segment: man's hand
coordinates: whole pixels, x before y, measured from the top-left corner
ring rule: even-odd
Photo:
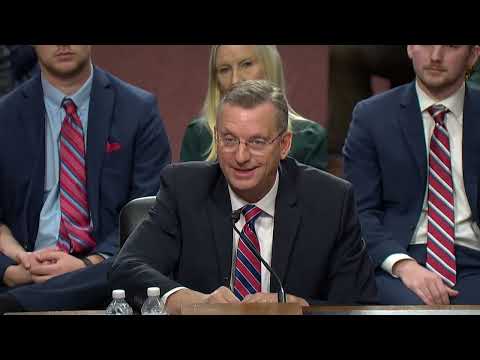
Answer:
[[[9,228],[5,224],[0,224],[0,252],[14,261],[16,259],[16,255],[20,253],[25,251],[24,249],[17,241],[13,236]]]
[[[450,301],[449,297],[457,296],[459,292],[450,288],[442,281],[441,277],[434,273],[423,267],[413,260],[405,259],[406,260],[401,260],[394,265],[392,270],[393,274],[399,277],[405,285],[408,288],[421,298],[424,303],[428,305],[449,305]]]
[[[230,289],[224,286],[217,288],[216,290],[211,293],[207,295],[205,303],[211,304],[226,303],[240,303],[239,299],[236,297]]]
[[[231,303],[241,303],[239,301],[229,288],[223,286],[218,288],[210,294],[206,294],[188,289],[182,289],[177,291],[169,296],[166,301],[167,314],[179,314],[182,306],[184,305],[201,304]]]
[[[40,251],[34,255],[39,264],[31,265],[30,271],[32,275],[32,280],[36,283],[42,283],[53,277],[80,269],[84,267],[84,263],[79,259],[62,251],[51,249]]]
[[[5,272],[3,279],[3,283],[8,287],[13,287],[26,284],[32,283],[32,277],[29,271],[25,269],[22,265],[12,265],[8,267]]]
[[[242,302],[245,303],[278,303],[278,294],[274,293],[256,293],[254,294],[250,294],[245,297]],[[287,303],[297,303],[302,306],[309,306],[308,302],[304,299],[287,293]]]
[[[19,253],[18,253],[16,257],[17,264],[22,265],[25,269],[29,271],[32,266],[36,266],[41,264],[41,263],[37,258],[39,251],[33,252],[29,252],[23,251]]]

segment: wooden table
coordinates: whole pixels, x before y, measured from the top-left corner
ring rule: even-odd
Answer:
[[[330,306],[320,305],[301,308],[297,308],[291,304],[287,304],[283,306],[276,304],[258,304],[258,306],[251,306],[256,304],[232,305],[230,306],[221,304],[217,306],[209,305],[196,305],[185,309],[184,314],[189,315],[293,315],[299,315],[303,313],[305,315],[364,315],[388,315],[480,315],[480,305],[457,305],[435,306]],[[76,311],[56,311],[34,312],[8,313],[4,315],[86,315],[105,315],[105,310],[80,310]]]
[[[317,305],[319,306],[314,306],[303,308],[303,314],[314,315],[480,315],[480,305],[445,305],[429,306],[425,305],[407,306],[331,306]]]

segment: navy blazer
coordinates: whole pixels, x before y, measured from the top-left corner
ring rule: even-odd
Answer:
[[[344,148],[346,178],[353,184],[363,236],[375,265],[379,266],[388,256],[394,253],[406,254],[421,213],[427,184],[427,154],[423,122],[414,81],[358,103],[353,111],[353,118]],[[480,92],[467,86],[465,97],[463,119],[463,174],[466,193],[471,210],[474,222],[479,222],[478,194],[480,167]]]
[[[232,263],[233,230],[231,215],[232,209],[226,180],[218,163],[200,162],[188,162],[167,166],[162,173],[160,189],[155,204],[148,217],[127,240],[115,260],[111,275],[111,287],[125,289],[128,296],[134,299],[145,297],[145,289],[150,286],[159,286],[163,295],[179,285],[208,294],[223,285],[228,287]],[[305,298],[311,302],[326,302],[339,304],[370,303],[376,302],[376,290],[372,265],[360,237],[360,228],[356,214],[351,184],[324,172],[299,163],[291,158],[281,161],[278,192],[275,207],[275,224],[273,236],[271,265],[281,279],[286,292]],[[272,276],[269,286],[272,292],[277,291],[277,284]]]
[[[133,198],[156,194],[159,186],[159,174],[162,168],[171,161],[170,147],[163,123],[160,117],[155,97],[147,92],[124,82],[95,66],[90,100],[86,158],[88,199],[93,225],[93,235],[98,244],[93,251],[114,255],[118,249],[118,215],[123,205]],[[46,113],[40,75],[37,75],[0,100],[0,220],[10,228],[16,240],[28,251],[33,251],[38,230],[40,213],[43,206],[45,170],[45,125]],[[0,280],[7,266],[15,263],[3,254],[0,257]]]

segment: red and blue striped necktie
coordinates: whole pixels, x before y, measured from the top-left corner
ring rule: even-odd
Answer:
[[[66,115],[63,121],[60,136],[60,176],[60,196],[61,218],[59,236],[57,247],[65,252],[73,254],[80,254],[88,252],[96,246],[96,242],[91,233],[90,215],[87,195],[86,184],[85,151],[84,134],[82,124],[77,112],[77,108],[75,104],[71,99],[65,98],[62,103],[62,107],[65,109]]]
[[[427,249],[427,256],[426,267],[441,277],[446,284],[453,287],[456,282],[456,263],[454,243],[455,239],[454,194],[451,160],[449,134],[445,124],[445,116],[448,111],[448,109],[442,105],[435,105],[427,109],[435,122],[435,128],[430,142],[429,161],[428,192],[428,214]]]
[[[253,205],[246,205],[242,210],[245,220],[245,224],[242,231],[242,236],[239,237],[236,255],[235,270],[234,293],[241,301],[246,295],[261,292],[261,263],[245,243],[243,236],[249,239],[251,243],[258,251],[260,254],[260,245],[255,230],[254,223],[262,213],[261,209]]]

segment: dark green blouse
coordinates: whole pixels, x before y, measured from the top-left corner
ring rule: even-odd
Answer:
[[[469,81],[470,85],[478,89],[480,89],[480,62],[479,60],[474,68],[474,71]]]
[[[301,162],[320,169],[325,170],[327,166],[327,137],[326,130],[318,123],[308,120],[294,120],[292,123],[293,141],[290,156]],[[208,151],[212,140],[212,136],[204,118],[200,117],[193,120],[187,127],[182,143],[180,157],[181,161],[200,161],[205,160],[208,156]]]

